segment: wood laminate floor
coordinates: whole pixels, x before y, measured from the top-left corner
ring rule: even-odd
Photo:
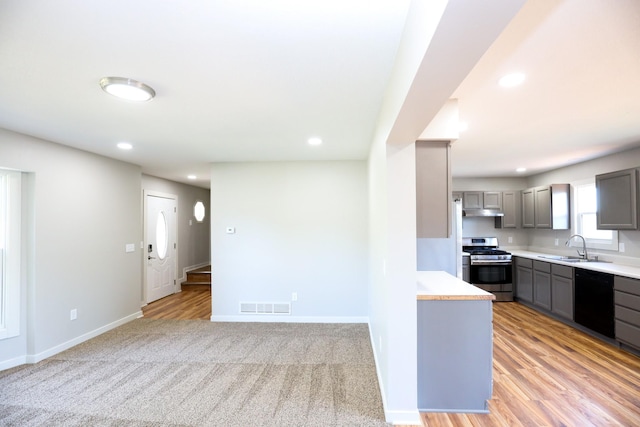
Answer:
[[[460,414],[422,413],[421,417],[424,425],[430,427],[463,427],[525,426],[529,427],[552,426],[580,427],[597,426],[640,426],[640,358],[539,313],[519,303],[494,303],[494,379],[493,396],[489,403],[490,414]],[[150,304],[142,310],[146,318],[172,319],[209,319],[211,314],[210,286],[193,287]]]
[[[174,319],[178,320],[201,319],[210,320],[211,314],[211,285],[189,285],[183,287],[182,292],[174,294],[153,302],[142,308],[143,317],[154,319]]]
[[[569,427],[608,426],[640,426],[640,358],[539,313],[519,303],[494,303],[494,383],[493,396],[489,403],[490,414],[445,414],[421,413],[423,424],[430,427],[441,426],[565,426]]]

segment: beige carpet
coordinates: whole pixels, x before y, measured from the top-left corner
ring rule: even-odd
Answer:
[[[340,426],[386,426],[367,326],[358,324],[213,323],[206,321],[185,321],[138,319],[37,364],[23,366],[0,372],[0,426]]]

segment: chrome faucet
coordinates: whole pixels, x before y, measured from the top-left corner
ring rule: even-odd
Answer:
[[[578,249],[577,251],[578,255],[583,259],[588,260],[588,256],[587,252],[586,241],[584,237],[578,234],[573,234],[575,235],[570,236],[568,240],[566,241],[565,246],[566,246],[570,247],[571,239],[575,237],[578,237],[582,239],[583,245],[583,249],[582,254]]]

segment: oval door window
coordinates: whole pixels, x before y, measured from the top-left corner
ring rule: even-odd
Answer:
[[[168,241],[168,233],[167,222],[165,217],[164,212],[160,211],[157,218],[156,229],[156,239],[157,251],[159,259],[165,259],[167,253]]]

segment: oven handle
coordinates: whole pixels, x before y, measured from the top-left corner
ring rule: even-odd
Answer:
[[[503,265],[510,265],[513,263],[509,260],[502,261],[490,260],[472,260],[469,265],[494,265],[498,266]]]

